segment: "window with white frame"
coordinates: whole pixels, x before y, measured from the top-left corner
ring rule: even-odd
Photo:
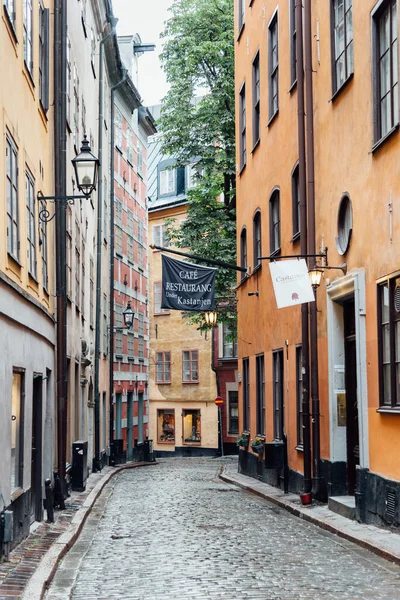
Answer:
[[[171,383],[171,352],[156,352],[156,383]]]
[[[269,62],[269,119],[272,119],[274,115],[278,112],[279,104],[279,74],[278,51],[278,15],[276,12],[268,28],[269,38],[269,48],[268,52]]]
[[[160,195],[170,194],[174,193],[176,188],[175,184],[176,176],[176,169],[165,169],[160,171],[159,178],[159,183]]]
[[[3,5],[5,6],[8,18],[13,27],[15,28],[16,15],[15,10],[15,0],[3,0]]]
[[[31,75],[33,75],[33,42],[32,38],[33,22],[33,11],[32,0],[24,0],[24,13],[23,30],[24,52],[24,58],[25,64],[27,68]]]
[[[49,105],[49,13],[49,9],[45,8],[40,3],[39,10],[39,97],[43,110],[47,112]]]
[[[353,48],[353,11],[352,0],[333,0],[333,16],[331,32],[334,51],[333,78],[333,92],[337,92],[344,83],[354,71]]]
[[[169,247],[169,240],[167,228],[165,224],[159,224],[157,225],[153,225],[152,233],[153,239],[153,244],[157,246],[165,247]]]
[[[199,359],[198,354],[198,350],[189,350],[187,351],[182,351],[182,381],[185,383],[198,383],[199,379],[198,368],[198,361]]]
[[[25,183],[26,187],[26,200],[27,222],[27,236],[28,258],[28,271],[31,276],[36,279],[37,277],[36,239],[36,226],[35,205],[34,182],[33,176],[27,168],[26,171]]]
[[[6,186],[7,208],[7,250],[8,254],[18,261],[19,259],[19,222],[18,199],[18,153],[17,148],[11,136],[7,132],[6,137]]]
[[[162,290],[162,283],[160,282],[156,282],[154,283],[153,292],[153,310],[154,314],[165,314],[170,312],[166,309],[161,308]]]

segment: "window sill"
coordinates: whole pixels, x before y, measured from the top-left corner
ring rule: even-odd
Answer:
[[[10,501],[11,503],[13,502],[23,495],[24,491],[23,489],[19,487],[12,493],[10,497]]]
[[[288,93],[292,95],[293,93],[297,88],[297,79],[295,79],[292,83],[288,91]]]
[[[154,313],[155,318],[156,317],[163,316],[169,316],[170,314],[169,310],[168,312],[162,313]]]
[[[251,275],[253,275],[259,271],[260,271],[262,267],[262,263],[261,262],[255,266],[252,271]]]
[[[22,269],[22,266],[20,262],[19,263],[19,259],[10,253],[8,253],[8,258],[11,259],[12,263],[15,266],[19,268],[17,269]]]
[[[281,253],[281,249],[280,247],[275,250],[270,252],[269,258],[273,259],[274,257],[278,257]]]
[[[130,355],[129,354],[127,358],[129,360],[127,361],[133,362],[135,360],[134,356]]]
[[[115,355],[115,359],[120,360],[124,359],[123,358],[123,355],[121,354],[116,353]]]
[[[296,232],[298,233],[294,234],[291,240],[291,243],[297,243],[295,242],[300,241],[300,232]]]
[[[158,385],[170,385],[171,383],[171,381],[156,381],[155,383]]]
[[[199,381],[182,381],[182,384],[187,385],[198,385],[199,383]]]
[[[386,414],[395,414],[400,415],[400,406],[398,407],[384,407],[382,406],[376,410],[377,413]]]
[[[267,124],[268,129],[273,123],[277,117],[279,113],[279,109],[277,109],[273,115],[270,118]]]
[[[371,151],[373,155],[389,138],[391,138],[394,133],[398,131],[399,127],[399,123],[397,123],[394,127],[372,146],[372,150]]]
[[[246,163],[244,163],[240,168],[239,172],[239,176],[241,176],[246,167]]]
[[[12,42],[15,50],[18,43],[18,40],[13,22],[10,18],[9,14],[5,5],[3,5],[3,9],[4,19],[6,23],[8,33],[9,33]]]
[[[188,446],[199,446],[201,445],[201,441],[195,442],[196,441],[190,442],[185,441],[184,440],[183,445]]]
[[[238,36],[237,38],[237,42],[239,42],[241,38],[245,27],[245,23],[242,23],[240,27],[239,28]]]
[[[259,146],[260,144],[260,136],[255,143],[251,151],[251,153],[252,155]]]
[[[341,93],[349,84],[353,79],[355,73],[351,73],[343,83],[334,93],[331,98],[329,102],[334,103],[337,98]]]
[[[175,440],[171,441],[157,440],[158,445],[159,444],[168,445],[175,445]]]
[[[297,445],[295,448],[296,451],[300,452],[304,452],[304,448],[303,445]]]

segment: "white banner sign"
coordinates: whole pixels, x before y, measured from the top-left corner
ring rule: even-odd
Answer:
[[[276,300],[278,308],[281,308],[314,301],[315,299],[308,273],[307,265],[305,259],[296,259],[294,260],[281,260],[274,262],[270,262],[270,269]]]

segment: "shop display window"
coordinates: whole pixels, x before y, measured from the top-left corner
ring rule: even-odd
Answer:
[[[158,442],[163,443],[168,443],[175,444],[175,410],[158,409],[157,414],[158,438]]]
[[[184,443],[189,444],[197,443],[198,445],[201,441],[201,430],[200,426],[201,422],[200,410],[189,410],[185,409],[182,411],[183,425],[183,437]]]

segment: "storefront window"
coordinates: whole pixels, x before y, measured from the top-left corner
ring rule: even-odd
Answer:
[[[186,410],[184,409],[182,413],[183,419],[183,435],[184,443],[190,444],[193,443],[201,443],[201,432],[200,425],[201,419],[200,414],[200,410]]]
[[[157,411],[158,415],[157,419],[158,427],[158,442],[163,443],[175,443],[175,410],[166,410],[162,409]]]
[[[22,486],[23,466],[23,446],[22,442],[23,438],[23,406],[22,402],[23,396],[23,373],[13,372],[12,394],[11,437],[11,494],[16,490]]]

